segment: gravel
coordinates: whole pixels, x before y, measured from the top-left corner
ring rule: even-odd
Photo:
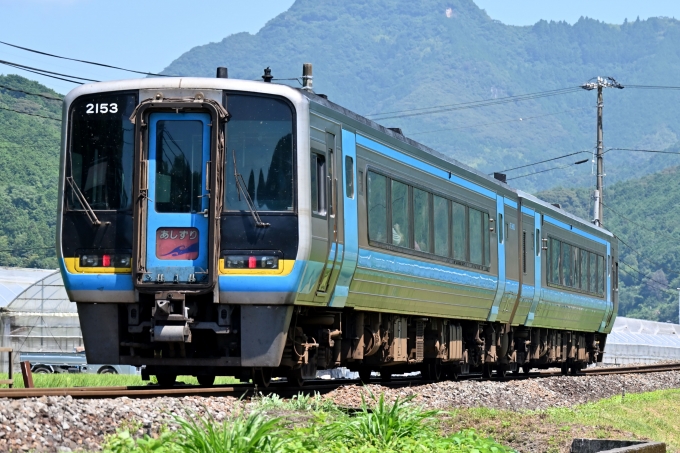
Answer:
[[[218,422],[248,406],[234,397],[197,397],[134,399],[125,398],[109,399],[75,399],[68,396],[32,398],[20,400],[0,399],[0,451],[98,451],[106,434],[114,433],[117,427],[125,426],[137,429],[140,436],[145,432],[154,433],[163,425],[171,425],[174,416],[185,416],[188,411],[200,415],[211,414]],[[419,385],[417,379],[411,387],[387,388],[373,384],[365,387],[354,385],[343,386],[324,395],[323,399],[330,399],[339,405],[347,407],[360,407],[362,394],[370,398],[369,392],[376,395],[384,392],[387,400],[416,394],[415,402],[429,408],[444,410],[463,407],[484,407],[509,410],[539,410],[551,407],[567,407],[624,393],[635,393],[680,387],[680,371],[658,373],[599,376],[563,376],[521,380],[444,382]]]

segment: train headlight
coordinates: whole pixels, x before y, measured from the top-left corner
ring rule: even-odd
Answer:
[[[241,255],[227,255],[225,258],[225,267],[231,269],[278,269],[279,265],[279,258],[276,256],[263,256]]]
[[[131,254],[98,254],[88,253],[80,256],[80,267],[100,267],[123,268],[127,268],[131,267]]]

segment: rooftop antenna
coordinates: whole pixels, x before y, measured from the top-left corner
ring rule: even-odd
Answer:
[[[313,78],[312,63],[303,63],[303,69],[302,82],[303,86],[302,89],[313,93]]]

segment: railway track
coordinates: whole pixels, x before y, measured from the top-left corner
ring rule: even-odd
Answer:
[[[361,381],[346,379],[329,381],[320,379],[311,381],[301,388],[288,386],[286,382],[274,382],[267,388],[259,388],[249,383],[205,387],[201,386],[178,384],[170,388],[163,388],[156,385],[120,387],[84,387],[60,388],[0,389],[0,398],[20,399],[53,396],[70,396],[74,398],[90,399],[127,397],[132,398],[175,397],[187,396],[246,397],[258,394],[275,394],[285,397],[290,397],[299,394],[327,393],[344,385],[360,385]],[[672,371],[680,371],[680,362],[622,367],[596,367],[583,370],[578,376],[652,373]],[[382,382],[375,378],[371,383],[379,384],[390,388],[410,387],[433,382],[421,380],[419,376],[396,378],[389,382]],[[561,376],[562,372],[543,371],[526,374],[509,374],[506,379],[525,379]],[[460,378],[467,380],[482,380],[481,375],[471,374]]]

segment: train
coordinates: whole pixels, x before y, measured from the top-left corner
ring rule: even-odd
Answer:
[[[68,297],[76,303],[88,362],[141,367],[144,380],[154,375],[160,385],[171,386],[178,375],[195,375],[201,385],[213,385],[216,376],[232,376],[264,387],[279,377],[298,387],[321,371],[344,366],[368,382],[374,372],[387,382],[394,374],[418,372],[428,380],[450,379],[476,372],[488,378],[554,367],[571,374],[601,360],[618,308],[618,245],[611,232],[433,150],[341,106],[314,91],[310,65],[306,65],[302,88],[270,82],[232,79],[225,68],[218,68],[216,78],[163,77],[84,84],[64,97],[56,252]]]

